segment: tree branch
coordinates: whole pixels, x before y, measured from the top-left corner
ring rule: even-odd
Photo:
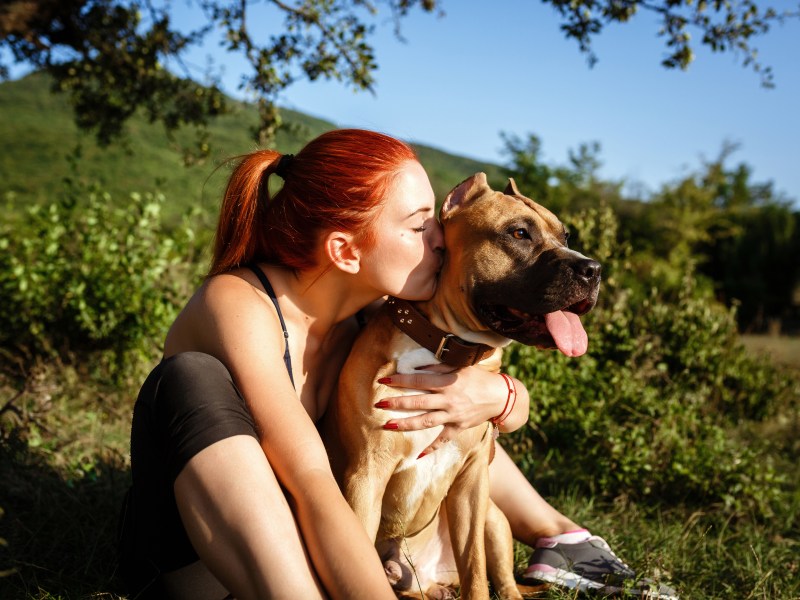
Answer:
[[[358,64],[350,55],[347,48],[339,43],[330,28],[326,27],[319,17],[311,14],[299,8],[293,7],[280,0],[269,0],[272,4],[285,11],[298,17],[307,23],[316,25],[326,39],[334,46],[349,65],[352,72],[355,73],[358,71]],[[368,83],[363,87],[374,94],[374,88]],[[241,1],[246,4],[246,0]]]

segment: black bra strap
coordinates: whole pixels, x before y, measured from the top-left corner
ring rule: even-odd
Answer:
[[[251,263],[246,265],[256,276],[263,286],[265,291],[275,306],[283,332],[286,344],[284,355],[284,360],[292,385],[294,386],[290,353],[289,354],[288,333],[283,316],[279,306],[275,292],[266,276],[260,267],[254,263]]]

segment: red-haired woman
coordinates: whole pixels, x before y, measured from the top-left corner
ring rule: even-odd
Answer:
[[[315,423],[323,414],[358,326],[354,314],[387,294],[414,301],[432,296],[441,262],[443,237],[434,213],[434,194],[423,168],[408,145],[382,134],[359,130],[337,130],[314,139],[293,157],[262,150],[245,156],[234,170],[224,195],[210,275],[181,312],[166,337],[163,359],[144,383],[134,409],[131,439],[132,485],[122,520],[121,571],[136,598],[295,598],[394,599],[375,548],[340,493]],[[545,504],[505,455],[501,454],[496,492],[519,536],[557,534],[577,526]],[[438,393],[461,399],[458,423],[473,426],[501,412],[507,393],[501,377],[468,367]],[[519,383],[520,399],[504,425],[508,430],[521,426],[528,417],[528,395]],[[267,181],[275,173],[284,180],[281,190],[270,198]]]

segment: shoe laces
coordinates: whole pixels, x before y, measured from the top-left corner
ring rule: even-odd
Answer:
[[[593,535],[586,541],[595,545],[594,542],[597,542],[602,549],[607,552],[612,556],[614,560],[623,566],[627,570],[633,571],[633,569],[617,556],[603,537]]]

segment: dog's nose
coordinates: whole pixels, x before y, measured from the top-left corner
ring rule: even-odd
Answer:
[[[580,259],[573,264],[573,268],[576,274],[587,281],[591,281],[599,277],[601,272],[601,266],[599,262],[591,259]]]

